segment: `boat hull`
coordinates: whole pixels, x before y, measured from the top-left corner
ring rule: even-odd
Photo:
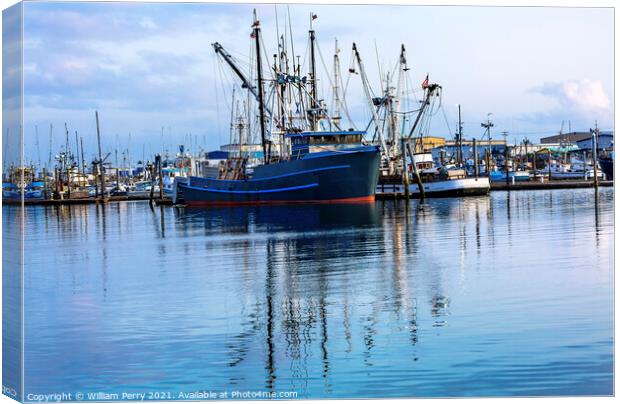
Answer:
[[[190,207],[236,205],[321,203],[343,202],[348,203],[374,201],[375,188],[377,184],[380,155],[378,148],[374,146],[335,151],[309,154],[304,158],[255,167],[253,178],[246,180],[221,180],[210,178],[190,177],[188,183],[179,183],[177,187],[186,205]]]
[[[588,170],[587,173],[577,171],[567,172],[551,172],[551,180],[576,180],[578,179],[583,180],[594,179],[594,170]],[[597,172],[597,176],[602,179],[603,174],[602,172]]]
[[[514,181],[529,181],[530,177],[529,172],[521,171],[511,171],[508,173],[508,177],[511,182],[514,177]],[[506,182],[506,173],[501,171],[492,171],[490,178],[491,182]]]
[[[600,158],[599,160],[599,164],[607,180],[613,180],[613,159],[611,158]]]
[[[488,177],[480,177],[478,178],[469,178],[440,181],[423,183],[425,197],[447,197],[476,196],[487,195],[490,190],[490,183]],[[405,186],[401,184],[386,184],[377,186],[377,193],[399,193],[404,194]],[[420,197],[420,192],[417,184],[414,183],[409,185],[410,196],[415,197]]]

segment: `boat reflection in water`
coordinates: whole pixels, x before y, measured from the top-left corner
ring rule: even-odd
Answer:
[[[193,238],[200,234],[206,235],[207,250],[222,248],[208,241],[216,234],[229,240],[242,257],[234,269],[227,265],[227,271],[243,273],[230,275],[243,280],[233,287],[244,307],[239,330],[228,338],[228,372],[233,380],[271,391],[294,390],[302,397],[345,397],[351,394],[341,385],[357,383],[357,371],[374,373],[372,369],[377,366],[377,376],[389,362],[408,365],[417,362],[418,324],[418,299],[423,299],[424,316],[430,320],[427,331],[447,324],[447,302],[440,273],[429,273],[428,288],[415,287],[407,267],[407,256],[416,253],[421,236],[413,231],[418,221],[434,215],[433,209],[407,209],[408,204],[403,201],[391,203],[288,206],[269,206],[175,210],[175,230]],[[360,384],[354,389],[363,397],[371,397],[373,389],[379,389],[380,381],[366,379],[367,391]],[[386,338],[400,345],[398,355],[391,354]],[[351,373],[343,361],[359,368]],[[410,212],[410,220],[403,220],[403,210]],[[405,380],[408,376],[403,371],[397,379]],[[256,360],[262,358],[262,371]],[[224,268],[211,267],[214,272]]]
[[[216,229],[221,233],[245,231],[283,231],[290,230],[303,232],[324,229],[371,226],[380,224],[375,203],[360,203],[358,204],[339,204],[325,205],[321,204],[268,206],[243,206],[202,209],[198,208],[183,208],[175,209],[178,225],[193,228]]]

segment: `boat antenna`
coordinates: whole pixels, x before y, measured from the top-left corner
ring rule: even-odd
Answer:
[[[267,149],[265,127],[265,112],[263,94],[262,71],[261,60],[260,37],[260,23],[256,16],[256,9],[254,9],[253,37],[255,41],[256,51],[257,80],[258,84],[258,101],[261,139],[264,159],[264,164],[269,164],[269,157],[267,153]]]

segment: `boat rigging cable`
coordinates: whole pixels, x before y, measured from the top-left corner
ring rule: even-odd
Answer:
[[[360,70],[360,76],[362,80],[363,87],[366,94],[373,117],[377,131],[377,132],[383,153],[387,152],[387,146],[385,142],[381,128],[379,124],[379,119],[376,108],[373,103],[373,98],[372,90],[368,81],[360,55],[358,51],[355,43],[353,43],[352,48]]]
[[[328,70],[318,43],[317,41],[316,46],[319,56],[327,77],[331,88],[335,88],[336,87],[329,74]],[[346,102],[346,96],[343,92],[342,100],[338,100],[339,107],[343,108],[343,110],[350,124],[355,130],[355,126],[350,116]],[[340,78],[340,86],[342,86],[342,83],[340,75],[334,78],[337,82]]]

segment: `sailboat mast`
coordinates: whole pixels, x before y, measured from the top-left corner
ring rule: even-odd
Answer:
[[[260,26],[255,13],[254,30],[254,35],[256,50],[257,80],[258,82],[258,101],[260,125],[261,139],[264,158],[264,163],[269,165],[269,157],[267,151],[265,124],[265,116],[263,94],[262,71],[261,60],[260,37]]]
[[[83,175],[85,175],[86,171],[85,168],[84,151],[83,143],[83,139],[84,138],[80,137],[81,155],[81,170]]]
[[[52,163],[53,143],[53,125],[54,124],[50,123],[49,143],[49,149],[48,162],[47,167],[49,171],[52,167]]]
[[[39,141],[38,128],[37,124],[36,126],[35,124],[35,129],[36,145],[38,161],[37,165],[39,170],[41,167],[41,158]]]
[[[458,108],[458,117],[459,121],[458,125],[458,154],[457,158],[459,166],[463,166],[463,159],[462,138],[462,134],[463,124],[461,116],[461,106],[459,103]]]

